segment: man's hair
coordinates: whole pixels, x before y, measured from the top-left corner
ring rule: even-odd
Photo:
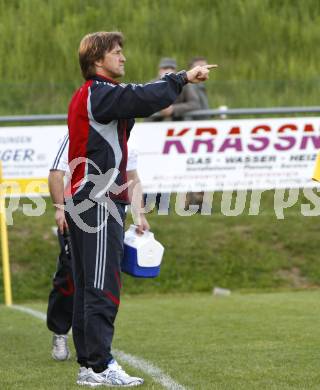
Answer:
[[[96,74],[94,62],[99,60],[103,58],[106,52],[110,52],[117,44],[121,47],[123,47],[123,42],[124,38],[121,32],[97,32],[88,34],[81,40],[79,48],[79,61],[81,70],[84,78],[87,80]]]
[[[194,63],[198,61],[207,61],[206,57],[202,56],[198,56],[194,57],[190,60],[188,65],[190,70],[191,67],[192,68]]]

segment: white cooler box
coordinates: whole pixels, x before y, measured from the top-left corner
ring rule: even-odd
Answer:
[[[121,266],[122,271],[135,277],[146,278],[153,278],[159,275],[161,263],[164,251],[164,247],[159,242],[155,240],[153,232],[145,231],[143,235],[139,235],[135,232],[136,226],[130,224],[130,228],[126,231],[124,241],[124,257]]]

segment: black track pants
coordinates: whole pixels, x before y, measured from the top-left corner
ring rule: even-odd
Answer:
[[[72,328],[74,341],[77,353],[79,364],[91,367],[98,372],[105,369],[112,358],[111,347],[114,331],[114,322],[117,314],[120,301],[120,290],[121,286],[120,275],[120,265],[123,255],[123,226],[125,214],[125,205],[118,203],[116,206],[121,218],[122,224],[118,223],[113,216],[109,215],[103,204],[97,204],[88,210],[80,214],[81,220],[91,227],[101,226],[98,232],[92,233],[85,231],[83,226],[79,227],[79,223],[75,223],[70,214],[66,213],[72,243],[74,280],[75,285],[74,308]]]
[[[47,318],[47,328],[58,335],[67,334],[70,329],[72,324],[73,302],[74,287],[73,280],[72,269],[71,252],[70,237],[66,232],[63,236],[58,230],[58,239],[60,247],[60,253],[57,262],[57,269],[53,279],[53,287],[50,293],[48,301]]]

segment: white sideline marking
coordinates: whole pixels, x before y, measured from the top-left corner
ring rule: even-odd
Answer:
[[[46,321],[46,314],[43,313],[32,309],[31,308],[15,305],[8,306],[14,309],[31,315],[35,317],[44,321]]]
[[[138,369],[152,377],[154,381],[160,384],[165,388],[171,390],[187,390],[187,388],[174,381],[170,376],[166,374],[159,368],[146,360],[124,352],[120,350],[112,350],[115,354],[120,360],[137,369]],[[27,307],[15,305],[11,305],[10,308],[29,314],[39,319],[46,321],[46,314],[36,310]]]
[[[157,382],[167,389],[178,390],[188,390],[183,386],[174,381],[171,377],[167,375],[158,368],[148,361],[118,350],[114,350],[116,356],[121,360],[125,362],[129,365],[142,371],[149,375]]]

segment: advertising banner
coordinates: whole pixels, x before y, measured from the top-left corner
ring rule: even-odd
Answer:
[[[138,169],[145,192],[156,192],[215,191],[241,189],[297,188],[318,186],[311,179],[314,167],[317,151],[320,147],[320,117],[306,117],[304,118],[213,120],[199,121],[148,123],[139,124],[132,135],[132,141],[140,151]]]
[[[133,129],[129,143],[139,151],[138,170],[145,193],[162,192],[215,191],[240,189],[258,189],[314,187],[318,185],[311,180],[317,152],[320,147],[320,117],[306,117],[304,118],[275,118],[191,121],[179,122],[151,122],[137,123]],[[57,151],[59,142],[67,131],[67,126],[45,126],[0,127],[0,159],[2,160],[5,183],[12,185],[11,193],[28,195],[35,194],[48,194],[47,178],[50,167]]]
[[[50,167],[57,151],[59,141],[67,131],[67,126],[23,126],[19,127],[0,127],[0,159],[2,163],[4,184],[8,187],[7,192],[13,195],[35,195],[39,194],[48,195],[48,188],[47,179]]]

